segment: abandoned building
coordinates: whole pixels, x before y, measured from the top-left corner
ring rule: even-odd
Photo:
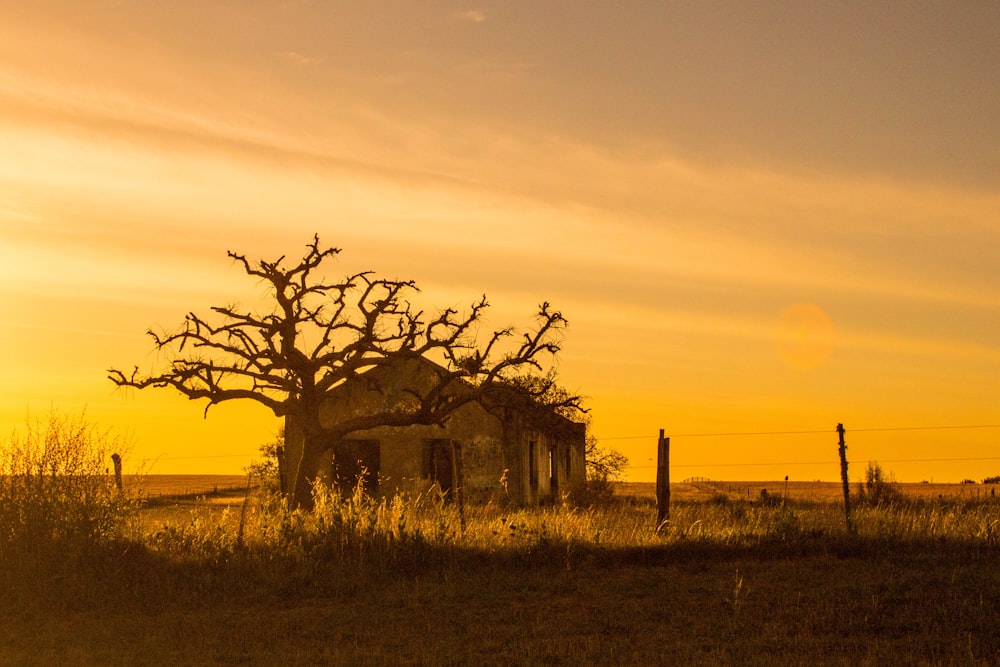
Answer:
[[[446,494],[460,486],[465,500],[477,501],[496,500],[528,505],[550,502],[585,483],[585,425],[566,418],[520,394],[498,386],[479,399],[459,407],[442,425],[383,426],[351,434],[350,438],[331,445],[321,462],[317,477],[353,487],[365,470],[364,484],[371,493],[390,494],[402,488],[427,487],[436,482]],[[331,425],[351,416],[389,410],[410,400],[415,390],[430,386],[440,368],[427,359],[412,359],[392,366],[378,366],[339,386],[324,403],[321,418]],[[285,423],[285,455],[288,462],[299,461],[303,437],[290,416]]]

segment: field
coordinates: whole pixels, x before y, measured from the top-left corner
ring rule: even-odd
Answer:
[[[841,482],[755,481],[707,481],[671,484],[671,500],[685,501],[690,500],[695,501],[708,500],[719,494],[723,494],[733,500],[754,500],[759,498],[762,490],[766,490],[771,496],[785,497],[796,501],[827,502],[835,503],[843,501],[843,488]],[[997,485],[921,483],[899,483],[894,486],[907,498],[924,499],[970,499],[981,498],[993,493]],[[655,483],[621,483],[617,485],[617,493],[648,499],[655,501]],[[851,485],[851,494],[857,491],[857,483]]]
[[[845,528],[840,484],[802,483],[785,482],[699,482],[672,486],[671,523],[657,532],[652,485],[618,485],[615,498],[594,506],[537,508],[472,507],[460,518],[453,504],[437,504],[426,496],[379,503],[366,498],[331,498],[308,520],[281,513],[258,491],[244,504],[245,480],[145,479],[148,504],[139,512],[138,533],[93,552],[40,554],[13,564],[21,569],[16,580],[7,568],[0,600],[0,665],[318,665],[702,664],[747,665],[988,665],[1000,663],[1000,502],[982,485],[899,485],[905,497],[892,505],[856,507],[853,533]]]
[[[144,475],[142,476],[125,476],[123,482],[128,489],[133,490],[147,498],[158,498],[164,496],[192,496],[216,494],[221,491],[226,492],[245,488],[247,484],[247,475]]]
[[[724,493],[734,500],[743,499],[752,500],[758,498],[762,488],[775,495],[788,495],[789,499],[820,502],[841,502],[843,497],[842,485],[838,482],[811,482],[791,481],[787,484],[783,481],[705,481],[675,483],[671,484],[671,498],[676,501],[708,500],[718,493]],[[194,495],[211,495],[220,491],[237,491],[245,489],[247,482],[246,475],[146,475],[141,477],[125,478],[125,485],[139,489],[148,497]],[[913,498],[976,498],[990,494],[997,485],[965,484],[898,483],[897,486],[905,496]],[[622,482],[614,485],[617,494],[655,500],[655,484],[643,482],[634,483]],[[856,484],[852,484],[851,491],[856,492]]]

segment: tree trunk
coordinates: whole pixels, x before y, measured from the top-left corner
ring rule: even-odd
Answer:
[[[291,486],[288,490],[288,498],[291,509],[301,509],[310,510],[314,507],[312,492],[312,486],[318,474],[319,462],[325,450],[322,436],[315,434],[303,434],[302,453],[294,469],[295,471]]]

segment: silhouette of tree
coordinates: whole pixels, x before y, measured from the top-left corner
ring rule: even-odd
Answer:
[[[617,449],[602,447],[596,437],[588,434],[585,449],[587,474],[588,481],[604,482],[621,481],[629,464],[629,459]]]
[[[589,411],[582,407],[582,398],[557,383],[555,373],[542,376],[536,374],[516,375],[504,379],[498,385],[498,389],[502,388],[522,394],[535,403],[549,408],[554,412],[570,419],[574,419]],[[585,456],[587,477],[588,481],[604,483],[622,480],[630,460],[618,450],[602,446],[596,436],[589,433],[586,437]],[[589,432],[590,424],[589,415],[584,418]]]
[[[156,348],[173,356],[165,371],[143,376],[136,367],[129,373],[109,368],[109,379],[122,388],[170,387],[193,400],[206,400],[205,416],[212,405],[232,400],[252,400],[269,408],[277,417],[293,417],[305,436],[300,460],[284,462],[294,474],[286,494],[292,507],[311,507],[311,486],[323,454],[351,433],[381,426],[433,425],[441,423],[459,407],[474,400],[506,378],[528,372],[544,372],[543,364],[560,350],[561,333],[567,323],[562,314],[541,303],[532,330],[518,336],[512,327],[496,330],[481,343],[476,333],[488,304],[484,296],[463,314],[450,307],[430,315],[409,302],[418,289],[414,282],[377,278],[370,272],[357,273],[335,283],[318,276],[323,264],[341,252],[338,248],[321,248],[317,234],[297,265],[286,267],[284,255],[273,261],[252,261],[230,250],[227,255],[267,287],[273,308],[267,313],[246,312],[235,305],[213,307],[213,321],[191,312],[177,331],[148,332]],[[334,389],[369,369],[421,357],[435,361],[436,377],[428,386],[412,390],[412,399],[372,413],[355,415],[334,425],[321,423],[321,405]]]
[[[547,408],[554,413],[572,420],[589,411],[582,407],[582,397],[572,393],[557,383],[556,373],[550,370],[546,375],[540,375],[535,373],[519,374],[511,374],[499,379],[491,390],[492,395],[507,394],[519,396],[524,400],[530,401],[535,405]]]

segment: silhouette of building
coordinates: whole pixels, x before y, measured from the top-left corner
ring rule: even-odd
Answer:
[[[390,494],[400,488],[436,484],[449,495],[460,486],[466,500],[478,501],[495,500],[527,505],[550,502],[585,483],[585,425],[569,419],[506,386],[494,386],[481,397],[458,408],[442,425],[383,426],[350,434],[348,439],[332,443],[321,461],[318,478],[352,489],[363,472],[362,482],[372,494]],[[420,358],[372,368],[336,388],[322,406],[321,417],[329,425],[352,417],[405,406],[415,401],[414,393],[433,385],[442,368],[428,360]],[[302,435],[293,418],[285,418],[285,476],[291,475],[301,454]],[[455,391],[467,390],[469,385],[457,381]]]

